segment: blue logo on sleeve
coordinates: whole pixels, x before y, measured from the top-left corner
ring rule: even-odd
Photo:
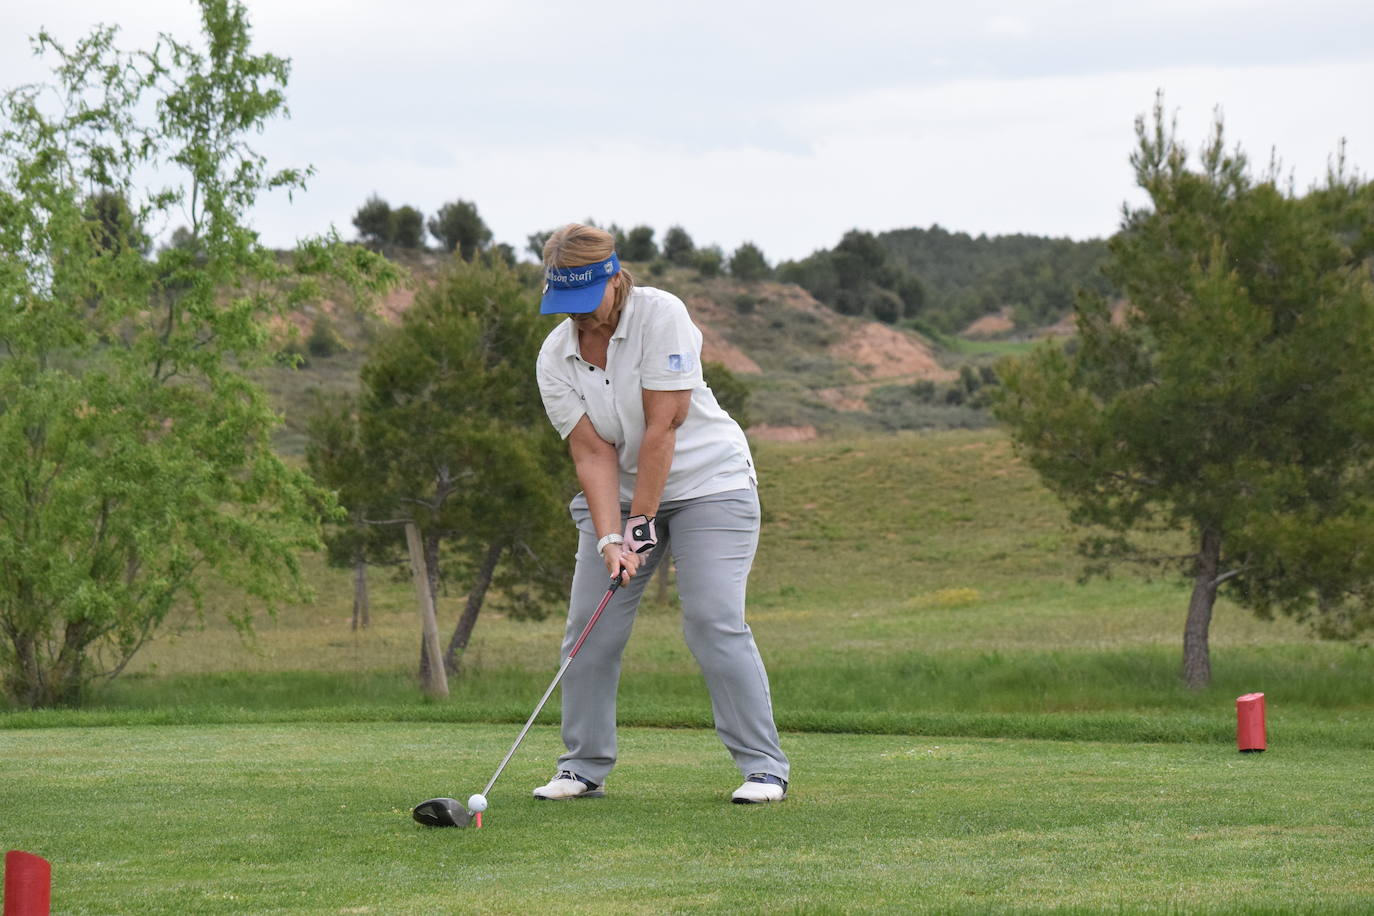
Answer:
[[[678,372],[688,372],[692,371],[694,364],[694,359],[692,355],[688,354],[669,354],[667,358],[668,367],[669,371]]]

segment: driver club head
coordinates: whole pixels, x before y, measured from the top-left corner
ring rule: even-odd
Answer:
[[[433,798],[417,804],[412,811],[413,819],[423,825],[431,827],[455,827],[464,828],[470,826],[473,816],[461,802],[452,798]]]

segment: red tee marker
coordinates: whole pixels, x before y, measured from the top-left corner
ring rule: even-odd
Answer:
[[[1264,693],[1251,693],[1236,698],[1237,714],[1237,740],[1238,750],[1243,753],[1252,752],[1263,752],[1266,748],[1265,702]]]
[[[5,859],[3,916],[49,916],[51,892],[51,866],[44,858],[26,852],[13,850],[6,853]]]

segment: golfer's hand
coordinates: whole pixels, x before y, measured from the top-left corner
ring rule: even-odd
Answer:
[[[607,544],[602,555],[607,567],[608,575],[612,578],[622,574],[625,580],[632,578],[643,561],[641,555],[623,549],[622,544]]]

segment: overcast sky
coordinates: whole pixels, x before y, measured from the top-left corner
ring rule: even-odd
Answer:
[[[351,214],[370,193],[426,211],[458,198],[474,201],[497,238],[523,250],[528,233],[577,219],[688,229],[698,244],[756,242],[773,262],[831,246],[853,226],[875,231],[935,224],[976,234],[1027,233],[1085,238],[1114,232],[1123,200],[1136,201],[1128,162],[1135,116],[1148,110],[1159,87],[1193,149],[1205,138],[1216,106],[1223,110],[1228,132],[1262,166],[1275,148],[1302,188],[1321,176],[1341,137],[1348,141],[1348,159],[1367,176],[1374,168],[1374,2],[1193,0],[979,2],[654,2],[506,0],[248,0],[256,47],[293,59],[289,120],[274,123],[259,144],[277,166],[312,164],[319,170],[306,195],[260,204],[254,221],[269,244],[284,245],[332,225],[352,238]],[[72,39],[99,22],[119,24],[126,47],[147,47],[158,30],[189,38],[199,23],[191,0],[4,0],[0,5],[0,88],[41,78],[47,69],[30,55],[28,39],[41,26]]]

